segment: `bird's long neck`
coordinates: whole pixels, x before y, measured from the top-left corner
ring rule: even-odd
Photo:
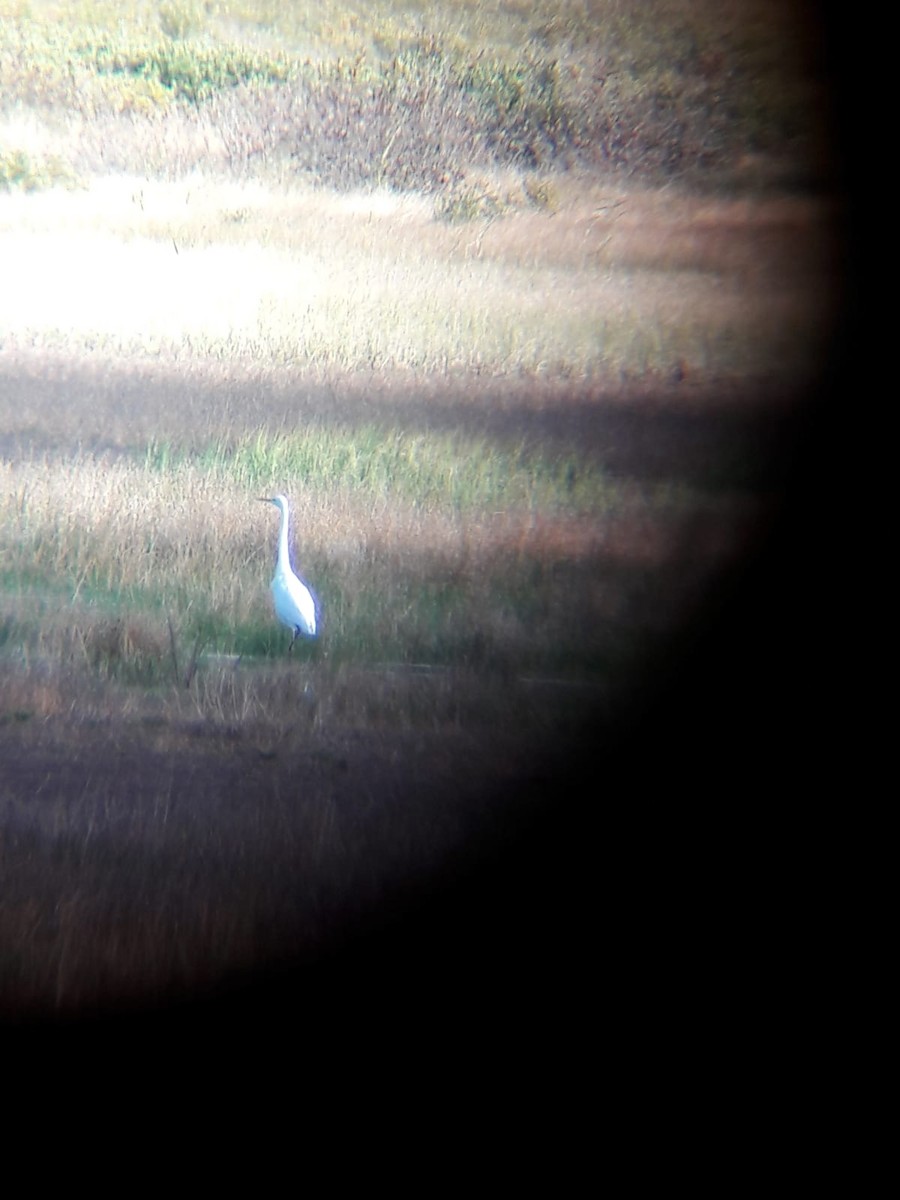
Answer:
[[[287,508],[283,508],[281,515],[278,549],[278,559],[279,563],[286,567],[290,567],[289,536],[289,512]]]

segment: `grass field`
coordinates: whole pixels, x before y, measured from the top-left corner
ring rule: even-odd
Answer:
[[[746,558],[775,508],[835,321],[834,199],[828,191],[816,97],[821,86],[783,7],[678,4],[514,5],[242,5],[136,4],[113,24],[104,5],[0,4],[0,263],[0,796],[0,986],[4,1013],[85,1012],[98,1003],[154,1002],[280,958],[313,957],[330,938],[461,857],[509,820],[522,778],[548,778],[564,747],[592,744]],[[269,600],[277,515],[257,500],[281,490],[293,499],[295,560],[324,602],[324,634],[289,658]]]

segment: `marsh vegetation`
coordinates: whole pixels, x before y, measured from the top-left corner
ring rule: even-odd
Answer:
[[[7,1012],[83,1012],[100,1003],[154,1002],[283,958],[311,959],[340,931],[392,904],[513,821],[522,779],[552,780],[561,759],[601,745],[624,710],[757,544],[778,504],[835,318],[833,211],[821,90],[804,23],[787,4],[596,3],[529,6],[479,3],[270,5],[245,3],[92,5],[0,4],[0,736],[0,987]],[[324,602],[324,634],[290,661],[269,600],[276,523],[255,497],[285,492],[294,504],[295,560]]]

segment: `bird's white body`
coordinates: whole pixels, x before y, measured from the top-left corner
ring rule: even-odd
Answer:
[[[291,649],[297,636],[315,637],[318,631],[319,619],[318,604],[309,587],[296,575],[291,566],[289,544],[289,500],[280,494],[266,500],[279,508],[281,515],[276,568],[271,587],[276,615],[280,622],[292,631]]]

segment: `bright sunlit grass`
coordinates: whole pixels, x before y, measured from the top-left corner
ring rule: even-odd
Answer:
[[[176,185],[142,184],[138,180],[108,179],[85,191],[56,190],[39,196],[0,193],[0,251],[8,284],[0,298],[0,320],[8,345],[35,346],[76,354],[99,347],[109,355],[185,354],[204,360],[242,358],[264,363],[343,370],[409,368],[433,372],[476,370],[502,374],[633,375],[674,370],[726,371],[790,367],[808,363],[816,348],[804,296],[789,288],[773,300],[767,279],[755,277],[750,252],[718,239],[716,221],[682,203],[684,218],[666,225],[641,193],[619,195],[612,211],[574,193],[554,213],[518,214],[455,228],[437,222],[426,202],[383,196],[338,199],[307,192],[282,192],[196,180]],[[638,234],[641,212],[650,222],[643,239]]]

